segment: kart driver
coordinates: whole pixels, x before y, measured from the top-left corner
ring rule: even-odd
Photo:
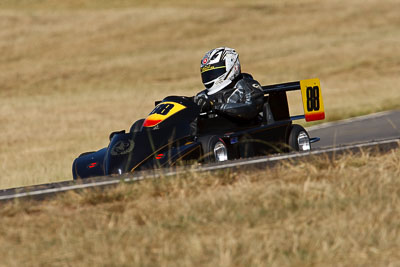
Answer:
[[[249,74],[241,73],[241,68],[239,60],[239,56],[234,49],[226,47],[222,47],[213,49],[206,53],[201,62],[201,73],[202,81],[206,89],[197,94],[194,98],[194,102],[199,106],[202,112],[208,112],[212,111],[216,113],[233,119],[246,120],[251,120],[256,118],[258,114],[262,109],[264,95],[260,84]]]

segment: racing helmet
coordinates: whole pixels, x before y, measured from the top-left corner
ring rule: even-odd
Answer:
[[[203,83],[207,89],[207,94],[210,95],[214,94],[228,86],[240,73],[241,69],[239,60],[239,56],[235,50],[231,48],[225,47],[220,47],[211,50],[207,52],[201,61],[201,75]]]

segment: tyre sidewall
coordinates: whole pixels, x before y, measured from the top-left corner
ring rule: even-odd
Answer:
[[[305,132],[309,139],[309,135],[308,133],[302,126],[295,124],[291,126],[288,139],[288,145],[290,150],[293,151],[299,151],[298,137],[301,132]]]
[[[203,155],[203,161],[207,163],[216,162],[216,159],[214,153],[214,149],[215,145],[219,142],[221,142],[226,146],[225,142],[218,136],[216,135],[206,135],[208,136],[204,136],[200,137],[198,141],[201,143]]]

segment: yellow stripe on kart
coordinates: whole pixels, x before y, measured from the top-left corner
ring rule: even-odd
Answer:
[[[145,120],[143,124],[144,127],[153,127],[180,111],[186,108],[184,105],[174,102],[160,102],[154,109]]]

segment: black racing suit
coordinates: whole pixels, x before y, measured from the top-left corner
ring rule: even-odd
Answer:
[[[200,106],[202,112],[213,111],[218,114],[235,120],[246,120],[248,121],[256,118],[258,114],[262,109],[264,101],[264,95],[261,86],[258,81],[254,80],[250,74],[242,73],[227,87],[216,93],[211,95],[207,95],[207,89],[198,93],[193,100]]]

